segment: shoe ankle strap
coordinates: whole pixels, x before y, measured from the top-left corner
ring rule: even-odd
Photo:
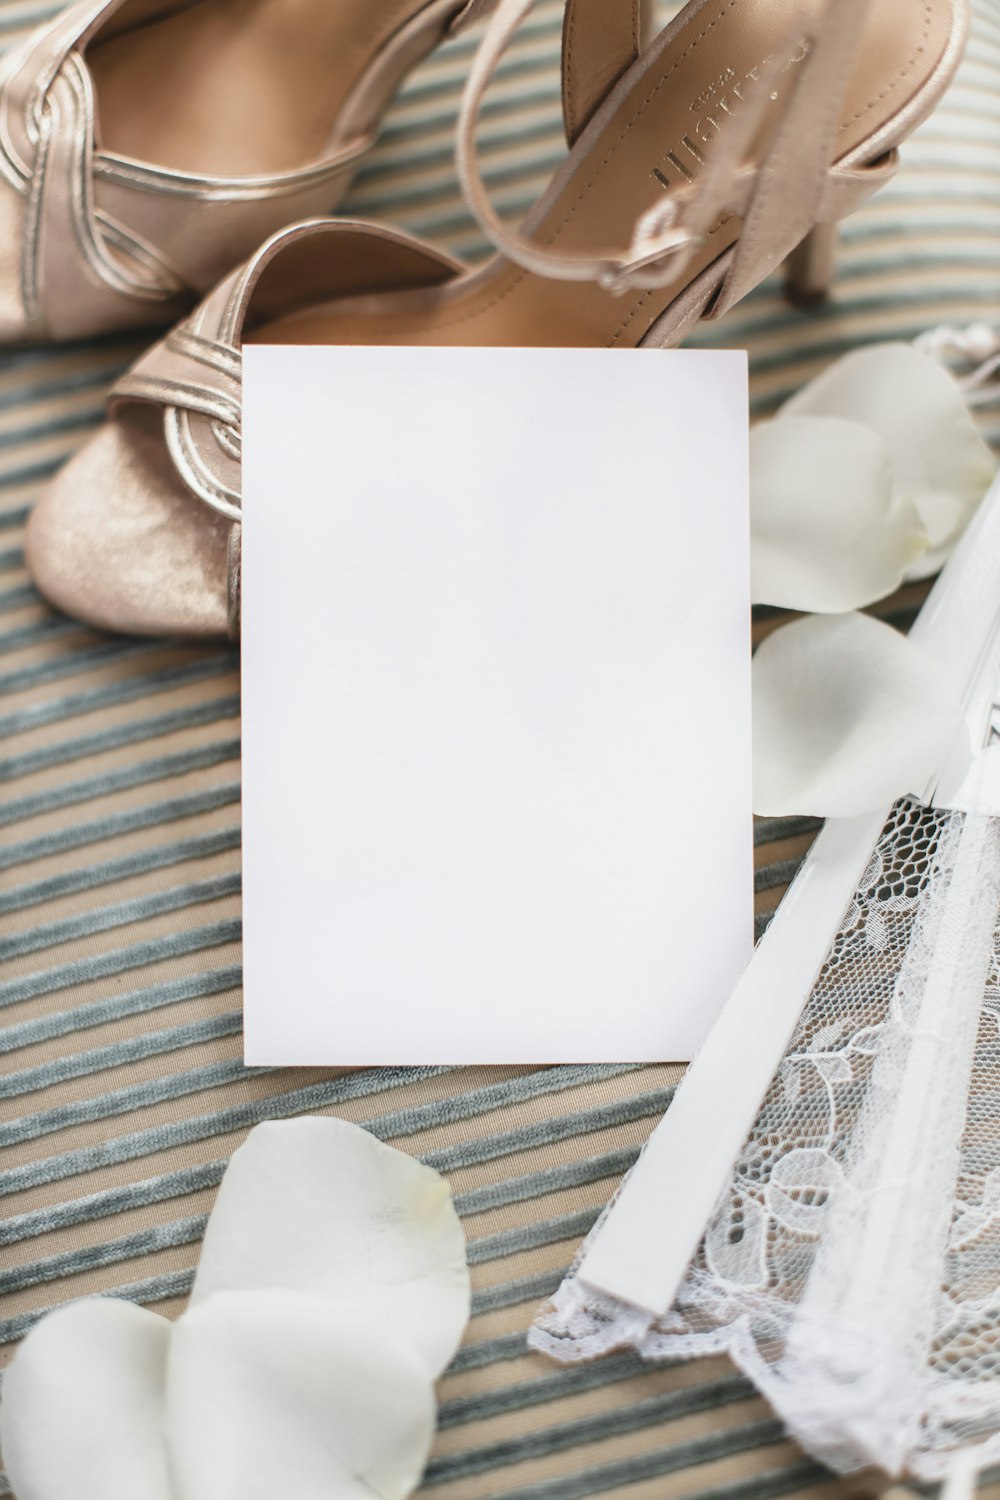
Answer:
[[[470,211],[497,248],[525,269],[558,279],[589,281],[615,286],[625,275],[639,277],[650,267],[689,244],[688,233],[662,221],[662,210],[657,206],[655,221],[639,221],[630,249],[623,254],[614,250],[568,254],[550,249],[506,225],[493,208],[479,168],[476,136],[483,100],[499,63],[524,20],[535,4],[535,0],[499,0],[475,57],[463,98],[457,133],[456,157],[459,179]],[[622,15],[620,0],[578,0],[594,16],[593,7],[602,5]],[[567,15],[564,38],[571,20],[579,21],[585,12],[574,7]],[[629,0],[627,32],[631,51],[634,36],[631,4]],[[589,74],[585,98],[593,111],[592,87],[595,74]],[[573,54],[573,41],[564,41],[564,59]]]
[[[641,54],[643,33],[653,29],[647,24],[657,0],[565,0],[562,51],[562,98],[564,123],[568,144],[572,146],[594,112],[617,81]],[[495,11],[497,0],[466,0],[451,22],[450,31],[457,32],[477,23]]]
[[[696,180],[659,201],[634,224],[628,246],[567,253],[506,224],[494,210],[480,170],[475,139],[483,100],[499,63],[535,0],[499,0],[473,64],[463,99],[456,144],[458,172],[467,204],[480,226],[502,253],[526,270],[555,279],[596,282],[611,291],[648,290],[667,285],[678,278],[720,218],[730,212],[744,220],[744,229],[713,312],[732,305],[818,223],[843,217],[876,191],[896,168],[894,152],[873,167],[837,168],[834,159],[842,104],[871,0],[826,0],[809,14],[801,3],[795,6],[785,40],[746,88],[743,109],[728,116]],[[568,0],[563,59],[574,50],[568,37],[570,21],[588,16],[589,36],[595,36],[593,6],[606,7],[607,25],[614,12],[619,61],[638,44],[637,8],[628,0],[574,0]],[[748,164],[748,152],[777,93],[776,84],[793,59],[798,62],[762,161]],[[610,91],[621,72],[609,61]],[[590,100],[590,114],[600,101]]]

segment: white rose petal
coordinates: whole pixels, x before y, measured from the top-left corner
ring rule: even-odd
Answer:
[[[471,1309],[464,1236],[444,1178],[357,1127],[337,1120],[306,1119],[259,1126],[233,1158],[212,1213],[191,1304],[175,1324],[126,1302],[94,1298],[45,1317],[24,1342],[4,1383],[0,1438],[18,1500],[268,1500],[275,1495],[294,1495],[296,1500],[403,1500],[419,1485],[435,1430],[433,1376],[447,1363],[462,1334]]]
[[[6,1471],[18,1500],[175,1500],[169,1479],[163,1432],[164,1388],[171,1325],[160,1316],[132,1304],[111,1299],[91,1299],[73,1303],[48,1315],[27,1335],[4,1379],[0,1419],[0,1439]]]
[[[446,1183],[442,1176],[354,1125],[335,1119],[314,1118],[259,1125],[230,1161],[208,1226],[192,1295],[193,1306],[215,1291],[281,1287],[328,1297],[347,1304],[379,1307],[392,1327],[422,1352],[432,1376],[440,1373],[455,1353],[470,1315],[470,1291],[464,1235]]]
[[[754,810],[762,815],[854,816],[921,789],[939,768],[962,722],[962,707],[943,669],[928,652],[883,623],[861,614],[808,617],[775,630],[759,647],[753,663]]]
[[[882,438],[890,453],[898,493],[916,508],[928,535],[929,549],[908,571],[908,578],[926,577],[940,568],[988,488],[998,466],[972,418],[958,384],[938,362],[907,344],[884,344],[856,350],[838,361],[785,404],[778,418],[809,416],[839,417],[861,423]]]
[[[423,1356],[385,1326],[373,1308],[349,1309],[325,1299],[282,1290],[214,1294],[184,1314],[176,1326],[170,1352],[167,1403],[175,1500],[333,1500],[402,1500],[419,1485],[434,1435],[435,1407],[430,1376]],[[59,1499],[77,1498],[70,1488]]]
[[[833,417],[788,416],[755,426],[750,437],[752,601],[797,610],[840,612],[867,605],[898,589],[908,568],[926,549],[927,537],[915,507],[896,492],[890,453],[881,439],[859,423]]]

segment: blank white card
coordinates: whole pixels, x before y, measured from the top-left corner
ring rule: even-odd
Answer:
[[[531,349],[255,348],[245,349],[243,638],[245,1056],[249,1065],[345,1065],[689,1060],[749,957],[752,935],[746,358],[741,353]]]

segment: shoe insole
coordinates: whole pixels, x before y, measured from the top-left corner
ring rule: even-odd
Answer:
[[[105,150],[174,170],[230,177],[274,174],[307,166],[329,153],[339,111],[384,45],[427,5],[427,0],[199,0],[183,8],[123,30],[93,41],[86,58],[95,79],[100,143]]]
[[[588,251],[626,247],[637,219],[665,192],[698,177],[700,160],[729,108],[738,108],[737,88],[786,42],[794,6],[786,0],[711,0],[691,14],[653,65],[647,68],[583,154],[576,152],[545,201],[532,238],[563,250]],[[328,303],[290,314],[247,335],[248,342],[309,343],[394,343],[456,345],[635,345],[682,288],[735,240],[741,224],[731,215],[721,220],[678,285],[616,297],[592,283],[559,281],[529,273],[501,257],[442,289]],[[950,36],[953,0],[874,0],[842,115],[837,156],[857,146],[905,106],[930,75]],[[778,98],[804,53],[797,47],[776,87]]]

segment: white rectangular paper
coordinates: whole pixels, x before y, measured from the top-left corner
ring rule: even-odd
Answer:
[[[687,1060],[697,1048],[748,958],[752,939],[746,358],[740,353],[584,350],[255,347],[245,349],[243,624],[245,1058],[250,1065],[349,1065]]]

